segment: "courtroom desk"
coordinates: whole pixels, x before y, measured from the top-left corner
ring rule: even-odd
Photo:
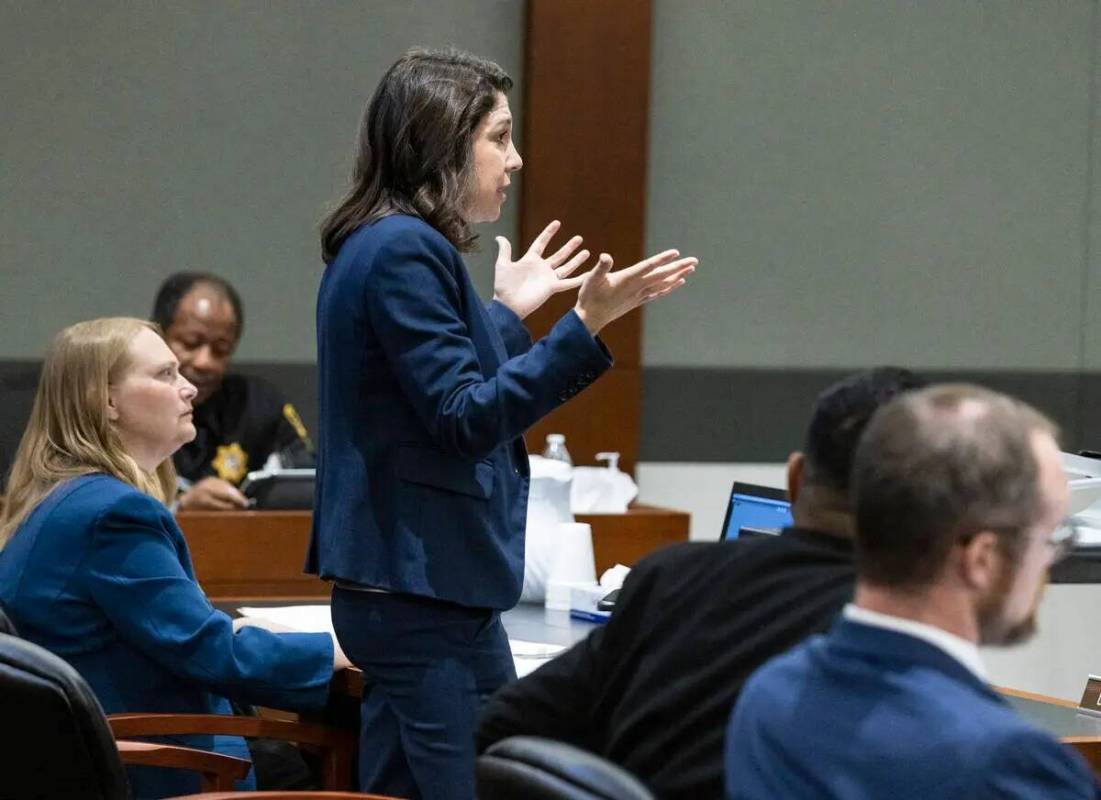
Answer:
[[[571,618],[567,611],[545,609],[540,604],[522,603],[514,608],[502,613],[502,621],[509,639],[538,643],[560,645],[567,648],[587,637],[600,624]],[[333,694],[343,698],[358,698],[362,696],[363,682],[361,673],[356,667],[335,673],[332,684]],[[238,604],[224,601],[215,604],[219,609],[233,617],[239,616],[236,608]],[[269,600],[251,604],[259,607],[286,606],[286,602]],[[330,603],[313,601],[300,604],[328,608]],[[316,720],[325,721],[322,717]]]
[[[1000,692],[1006,697],[1014,708],[1033,724],[1073,747],[1084,757],[1096,774],[1101,775],[1101,716],[1080,712],[1074,702],[1032,693],[1003,688],[998,688]]]
[[[618,563],[632,567],[642,558],[652,552],[668,545],[688,541],[690,517],[686,512],[641,504],[630,506],[626,514],[575,514],[575,521],[588,524],[592,527],[595,564],[598,578],[602,572]]]
[[[231,512],[191,511],[177,513],[177,520],[188,542],[197,579],[213,602],[239,602],[272,599],[287,601],[328,599],[331,585],[303,572],[311,525],[311,511],[245,511]],[[598,574],[617,563],[633,566],[644,555],[667,545],[688,540],[689,515],[683,512],[643,505],[631,507],[626,514],[578,514],[576,520],[592,525],[595,561]]]
[[[239,602],[270,598],[278,598],[288,604],[298,600],[327,600],[330,594],[330,584],[303,572],[311,527],[311,511],[239,511],[233,512],[191,511],[178,513],[176,519],[188,543],[197,580],[212,602]]]
[[[502,614],[502,622],[510,639],[570,646],[582,640],[601,624],[588,621],[571,618],[567,610],[549,610],[538,604],[530,603],[522,603]]]

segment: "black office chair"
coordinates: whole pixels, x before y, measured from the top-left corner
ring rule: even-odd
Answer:
[[[10,619],[6,614],[2,605],[0,605],[0,634],[5,634],[13,636],[18,636],[18,632]]]
[[[500,741],[489,748],[476,762],[477,793],[480,800],[653,800],[654,796],[639,780],[621,768],[602,758],[565,743],[537,737],[517,736]]]
[[[38,800],[129,800],[131,794],[123,764],[183,769],[198,772],[203,789],[211,799],[257,797],[261,794],[230,792],[236,780],[245,777],[252,765],[246,760],[204,750],[172,745],[125,740],[130,736],[152,736],[197,733],[223,733],[229,735],[282,737],[318,748],[327,780],[337,781],[348,773],[349,735],[322,726],[286,721],[212,715],[118,714],[107,717],[83,678],[66,662],[41,647],[9,634],[0,634],[0,709],[4,709],[0,742],[0,799],[32,797]],[[272,792],[261,795],[266,798],[309,800],[313,798],[395,800],[381,796],[340,792]],[[0,626],[11,623],[0,610]]]
[[[64,661],[40,647],[8,634],[0,634],[0,708],[4,709],[4,745],[0,749],[1,794],[6,797],[65,798],[69,800],[126,800],[130,793],[115,741],[98,702],[80,675]]]

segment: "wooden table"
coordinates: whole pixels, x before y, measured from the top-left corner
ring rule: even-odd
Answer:
[[[1029,721],[1077,750],[1086,760],[1095,774],[1101,777],[1101,716],[1080,712],[1075,702],[1028,692],[999,687],[998,691]]]
[[[203,512],[179,512],[177,519],[188,542],[197,578],[210,599],[215,603],[278,599],[287,601],[327,599],[330,593],[330,584],[303,572],[311,525],[311,514],[307,511],[269,511]],[[617,563],[633,566],[642,556],[667,545],[688,539],[689,515],[684,512],[639,504],[624,514],[580,514],[576,520],[592,525],[596,568],[599,573]]]

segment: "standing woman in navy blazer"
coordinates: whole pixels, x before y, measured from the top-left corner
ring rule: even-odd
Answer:
[[[348,665],[328,634],[276,633],[236,621],[214,608],[196,583],[185,539],[163,500],[176,494],[172,452],[195,436],[190,407],[196,388],[179,374],[177,360],[153,324],[138,319],[113,318],[75,324],[57,335],[44,365],[31,416],[10,473],[0,527],[0,601],[22,636],[64,658],[84,677],[106,712],[232,713],[227,699],[298,710],[323,709],[333,668]],[[194,773],[139,767],[128,770],[136,798],[162,797],[196,793],[200,785]],[[245,740],[236,737],[180,736],[172,741],[249,759]],[[254,785],[251,774],[241,789]]]
[[[517,261],[501,237],[492,301],[485,305],[477,296],[460,254],[473,248],[473,224],[497,220],[513,173],[523,165],[512,140],[513,122],[506,95],[513,82],[497,64],[457,51],[410,50],[388,70],[365,111],[352,190],[321,227],[325,269],[317,305],[320,411],[319,457],[313,533],[306,569],[334,581],[333,620],[341,645],[365,676],[360,764],[361,790],[436,800],[473,797],[474,726],[482,700],[516,675],[499,612],[516,604],[522,584],[528,465],[522,433],[594,380],[611,365],[611,355],[596,336],[605,324],[681,285],[697,262],[669,250],[613,274],[607,254],[584,276],[572,276],[589,257],[576,236],[550,255],[544,254],[559,225],[553,221]],[[579,288],[577,303],[544,338],[533,344],[521,320],[557,292]]]

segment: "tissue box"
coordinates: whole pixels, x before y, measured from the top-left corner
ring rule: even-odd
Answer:
[[[570,587],[570,616],[578,619],[595,622],[604,622],[608,620],[611,612],[599,611],[596,606],[602,598],[608,594],[609,590],[596,584],[579,586],[575,585]]]

